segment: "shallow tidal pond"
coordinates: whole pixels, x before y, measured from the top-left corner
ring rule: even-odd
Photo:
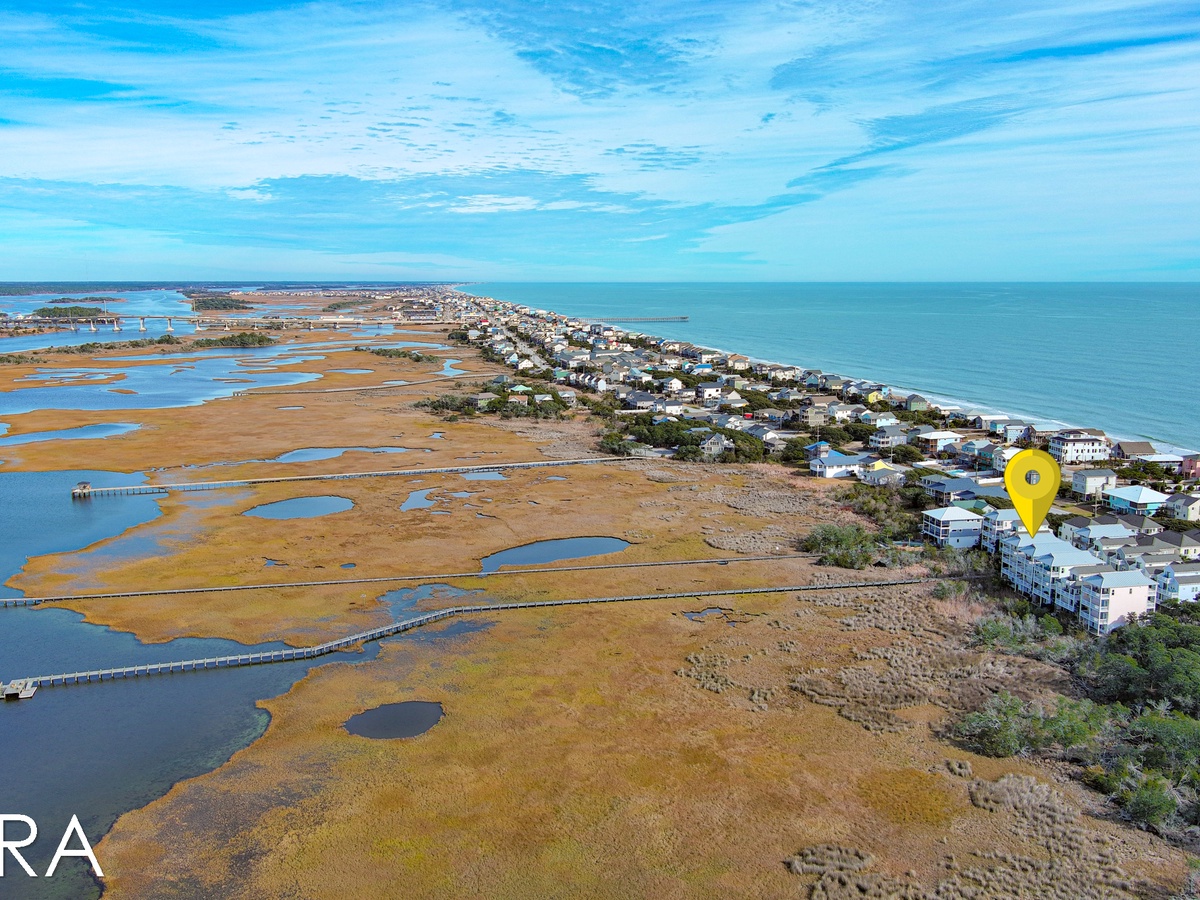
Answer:
[[[352,716],[343,726],[349,734],[374,739],[410,738],[426,733],[440,721],[444,714],[441,703],[426,701],[405,701],[380,706]]]

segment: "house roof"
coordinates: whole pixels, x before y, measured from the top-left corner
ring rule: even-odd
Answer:
[[[1075,472],[1073,477],[1077,476],[1094,477],[1103,477],[1108,478],[1117,476],[1113,470],[1104,468],[1098,469],[1094,469],[1082,470]]]
[[[1125,456],[1145,454],[1154,454],[1157,452],[1153,445],[1146,441],[1121,441],[1116,444],[1116,449]]]
[[[1012,522],[1016,522],[1020,520],[1019,513],[1014,509],[995,509],[986,514],[985,518],[998,522],[1003,521]]]
[[[982,522],[984,516],[956,506],[942,508],[924,511],[923,516],[942,522],[957,521]]]
[[[826,456],[816,458],[810,463],[810,467],[818,465],[822,467],[833,466],[845,466],[861,464],[871,458],[871,455],[863,453],[857,454],[844,454],[837,451],[833,451]]]
[[[1101,538],[1126,538],[1135,536],[1136,532],[1122,524],[1096,524],[1080,529],[1080,534],[1085,535],[1088,539]]]
[[[1094,565],[1103,564],[1103,561],[1090,552],[1078,549],[1069,544],[1062,546],[1055,546],[1042,553],[1037,554],[1035,558],[1040,561],[1045,561],[1052,567],[1065,567],[1081,565]]]
[[[1140,572],[1129,570],[1104,572],[1088,576],[1085,581],[1103,588],[1126,587],[1148,587],[1153,586],[1153,582],[1146,576]]]
[[[1107,489],[1103,492],[1106,497],[1113,497],[1124,500],[1129,503],[1134,504],[1162,503],[1169,499],[1167,495],[1141,485]]]

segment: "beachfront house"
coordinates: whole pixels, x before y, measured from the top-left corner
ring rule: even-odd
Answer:
[[[1110,457],[1110,449],[1106,438],[1102,432],[1094,429],[1068,429],[1057,432],[1049,438],[1049,452],[1062,466],[1105,460]]]
[[[1119,441],[1113,446],[1111,454],[1114,459],[1132,460],[1154,455],[1158,453],[1152,444],[1146,441]]]
[[[969,549],[978,545],[981,537],[983,516],[956,506],[950,506],[942,508],[924,511],[922,515],[922,535],[933,541],[939,548],[950,547],[961,549]]]
[[[1127,513],[1152,516],[1156,514],[1161,506],[1169,499],[1167,495],[1144,486],[1138,485],[1126,487],[1110,488],[1102,490],[1102,496],[1108,507],[1118,514]]]
[[[1080,620],[1091,633],[1101,635],[1127,623],[1130,617],[1154,611],[1157,585],[1143,573],[1134,571],[1117,571],[1113,572],[1101,572],[1084,577],[1079,581],[1078,612]]]
[[[1181,464],[1181,473],[1185,478],[1192,479],[1200,478],[1200,454],[1191,454],[1183,457]]]
[[[1115,488],[1117,484],[1117,476],[1113,470],[1104,468],[1098,469],[1086,469],[1075,472],[1072,476],[1072,490],[1078,497],[1093,498],[1099,498],[1105,489]]]

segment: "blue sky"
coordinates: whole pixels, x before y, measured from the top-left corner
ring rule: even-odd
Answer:
[[[796,2],[426,0],[412,3],[124,0],[103,3],[7,0],[0,17],[0,280],[61,279],[812,280],[1200,280],[1200,7],[1195,3],[851,0]]]

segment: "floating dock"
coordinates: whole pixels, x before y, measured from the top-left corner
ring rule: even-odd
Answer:
[[[27,679],[15,680],[6,685],[0,686],[0,693],[5,701],[12,701],[32,698],[36,692],[38,686]]]

